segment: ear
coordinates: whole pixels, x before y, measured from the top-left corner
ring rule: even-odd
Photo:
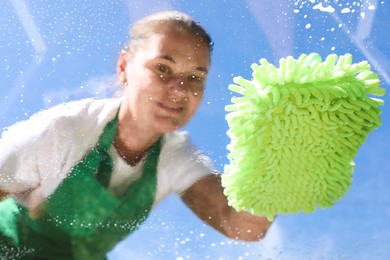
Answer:
[[[125,51],[121,51],[121,52],[118,59],[117,64],[117,74],[120,82],[124,84],[128,83],[127,82],[126,72],[127,64],[127,57],[128,53]]]

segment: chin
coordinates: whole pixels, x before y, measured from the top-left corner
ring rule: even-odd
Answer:
[[[172,120],[163,120],[166,122],[157,123],[157,125],[156,127],[161,131],[159,132],[166,133],[173,132],[183,127],[185,124],[179,122],[171,119]]]
[[[184,126],[182,125],[172,125],[172,124],[169,126],[165,126],[161,128],[162,132],[166,133],[173,132],[180,129],[180,128]]]

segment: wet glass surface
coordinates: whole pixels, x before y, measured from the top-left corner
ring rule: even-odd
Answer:
[[[232,94],[227,88],[235,75],[251,78],[250,65],[263,57],[274,63],[288,55],[296,57],[303,53],[317,52],[324,57],[331,53],[341,54],[352,53],[354,61],[367,60],[380,76],[382,87],[387,88],[390,82],[390,3],[383,1],[367,0],[351,1],[298,1],[271,0],[203,1],[166,0],[162,1],[73,1],[4,0],[0,5],[0,127],[5,127],[27,118],[36,112],[62,102],[89,97],[107,97],[112,95],[115,78],[115,67],[118,54],[127,41],[129,24],[145,15],[157,10],[176,9],[189,13],[209,31],[215,43],[211,69],[203,104],[193,121],[186,127],[190,132],[195,143],[212,158],[217,168],[222,171],[227,161],[226,146],[229,142],[224,108],[230,101]],[[388,153],[390,129],[387,103],[382,109],[383,126],[371,133],[356,157],[353,182],[349,192],[330,209],[318,209],[315,213],[279,216],[263,242],[245,243],[227,239],[198,220],[175,196],[171,196],[158,206],[146,223],[140,230],[118,245],[109,255],[110,259],[188,259],[390,259],[390,229],[388,222],[390,215],[390,162]],[[389,103],[389,93],[382,99]]]

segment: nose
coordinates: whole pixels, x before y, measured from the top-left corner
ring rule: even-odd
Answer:
[[[187,97],[187,89],[186,89],[184,77],[181,74],[180,76],[172,78],[169,82],[168,85],[168,91],[170,99],[173,100],[178,101]]]

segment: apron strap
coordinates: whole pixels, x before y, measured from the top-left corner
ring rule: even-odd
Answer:
[[[97,144],[97,145],[94,149],[100,156],[100,162],[97,168],[96,178],[103,187],[108,188],[109,183],[111,178],[111,174],[113,169],[113,162],[111,157],[109,154],[109,149],[115,137],[117,129],[118,121],[118,115],[111,121],[110,121],[104,129],[102,134]]]

